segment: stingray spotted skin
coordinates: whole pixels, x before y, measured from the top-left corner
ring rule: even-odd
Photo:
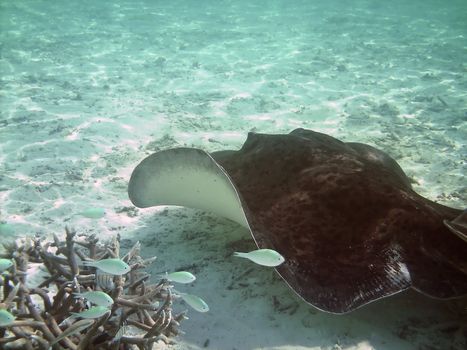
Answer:
[[[209,153],[196,149],[176,149],[159,152],[148,157],[135,168],[129,183],[129,195],[134,204],[141,207],[164,204],[176,204],[209,210],[232,219],[249,229],[258,247],[274,249],[287,259],[276,270],[292,289],[307,302],[324,311],[335,313],[348,312],[377,299],[394,294],[411,287],[429,296],[437,298],[452,298],[467,294],[467,244],[447,228],[443,222],[451,222],[461,215],[462,211],[437,204],[416,194],[411,188],[409,181],[397,163],[385,153],[367,145],[356,143],[345,143],[326,135],[303,129],[298,129],[286,135],[250,134],[240,150]],[[162,194],[158,189],[166,187],[169,181],[171,189]],[[211,185],[217,186],[214,191],[209,191]]]

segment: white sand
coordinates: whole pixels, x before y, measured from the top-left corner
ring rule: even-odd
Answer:
[[[186,332],[174,349],[349,349],[461,349],[466,343],[465,334],[455,333],[459,318],[447,309],[447,303],[431,300],[412,292],[382,300],[344,316],[324,314],[301,301],[274,272],[231,257],[233,250],[254,248],[249,235],[227,220],[186,209],[133,209],[125,191],[133,167],[147,155],[158,150],[181,145],[200,147],[209,151],[240,147],[249,131],[280,134],[301,127],[323,132],[344,140],[368,143],[388,152],[416,182],[413,187],[422,195],[447,205],[462,208],[467,206],[466,178],[467,132],[465,37],[464,3],[453,1],[439,9],[435,1],[413,2],[395,1],[375,6],[372,1],[356,1],[347,7],[340,2],[301,2],[296,7],[285,1],[269,2],[202,2],[194,6],[182,1],[152,2],[79,2],[66,8],[42,1],[1,2],[0,7],[1,74],[0,107],[0,219],[12,225],[1,234],[10,238],[38,233],[63,232],[64,225],[109,236],[120,232],[125,240],[144,242],[143,256],[158,256],[154,273],[187,267],[199,277],[195,284],[178,289],[202,296],[210,304],[211,312],[202,315],[191,310],[181,328]],[[107,208],[108,215],[99,222],[71,215],[91,206]]]

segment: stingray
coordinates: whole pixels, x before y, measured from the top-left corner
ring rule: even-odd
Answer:
[[[277,250],[286,260],[275,270],[303,300],[324,311],[340,314],[348,312],[375,300],[412,288],[430,297],[444,299],[459,297],[467,294],[467,244],[461,239],[466,233],[466,218],[460,210],[438,204],[417,194],[412,188],[410,181],[396,161],[384,152],[366,144],[340,141],[328,135],[304,129],[297,129],[288,134],[270,134],[250,133],[241,149],[209,153],[197,148],[178,148],[161,151],[148,156],[133,170],[128,189],[129,197],[135,206],[143,208],[159,205],[175,205],[202,209],[230,219],[248,229],[258,247]]]

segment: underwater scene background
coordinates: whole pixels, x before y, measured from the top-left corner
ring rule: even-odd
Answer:
[[[210,312],[201,314],[191,310],[181,328],[186,332],[172,349],[192,349],[462,349],[466,344],[466,332],[459,325],[463,320],[446,304],[409,291],[374,303],[345,316],[325,314],[302,302],[273,271],[243,262],[232,264],[230,251],[255,249],[250,236],[230,221],[199,211],[183,208],[133,208],[126,192],[131,171],[145,156],[159,150],[177,146],[197,147],[209,151],[240,148],[250,131],[265,133],[287,133],[296,128],[312,129],[340,139],[370,144],[393,156],[412,180],[414,189],[426,198],[457,208],[467,208],[467,2],[463,0],[387,1],[288,1],[284,0],[256,1],[15,1],[1,0],[0,5],[0,231],[2,242],[31,235],[63,234],[66,225],[82,232],[110,238],[119,232],[129,248],[138,239],[142,244],[141,256],[158,258],[152,267],[154,273],[190,268],[198,276],[196,284],[184,287],[184,291],[203,296],[210,306]],[[106,215],[98,220],[78,214],[90,208],[105,208]]]

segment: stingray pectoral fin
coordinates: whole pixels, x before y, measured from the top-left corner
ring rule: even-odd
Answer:
[[[248,223],[237,191],[230,178],[223,169],[209,154],[202,150],[193,148],[175,148],[154,153],[143,160],[134,170],[131,176],[128,189],[130,199],[135,206],[142,208],[160,205],[172,205],[190,207],[208,211],[232,220],[248,228]]]

